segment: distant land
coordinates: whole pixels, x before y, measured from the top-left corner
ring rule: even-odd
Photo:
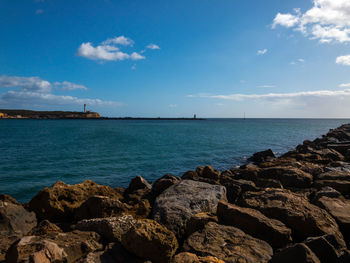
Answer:
[[[159,118],[141,117],[102,117],[99,113],[90,111],[81,112],[65,111],[41,111],[9,109],[0,109],[0,119],[88,119],[111,120],[205,120],[202,118],[196,118],[195,114],[193,118],[186,118],[182,117],[178,118],[165,118],[157,117]]]

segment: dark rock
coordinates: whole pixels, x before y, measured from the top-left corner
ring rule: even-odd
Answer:
[[[318,188],[316,189],[321,189],[325,187],[330,187],[338,191],[342,194],[344,195],[348,195],[350,192],[350,181],[338,180],[316,180],[314,183],[314,187]]]
[[[312,182],[312,175],[308,174],[297,168],[291,167],[273,167],[269,168],[265,168],[260,171],[259,176],[265,179],[272,179],[279,180],[285,188],[303,188],[310,187]]]
[[[155,263],[161,263],[169,261],[174,254],[178,247],[178,243],[174,233],[170,231],[166,228],[155,221],[147,219],[137,220],[135,224],[125,233],[122,235],[122,239],[121,243],[127,250],[138,257],[148,259]]]
[[[184,180],[179,183],[172,186],[165,190],[162,194],[158,196],[154,204],[153,211],[153,218],[160,223],[165,225],[169,229],[175,233],[180,237],[184,234],[186,223],[193,215],[202,212],[209,212],[216,213],[217,204],[222,199],[226,199],[226,187],[189,180]]]
[[[238,228],[242,230],[246,233],[255,237],[263,240],[267,242],[274,248],[280,248],[285,246],[292,241],[291,236],[291,230],[288,228],[281,222],[277,220],[269,218],[265,216],[260,212],[256,210],[248,208],[244,208],[222,201],[218,205],[217,212],[219,220],[224,223]]]
[[[350,181],[350,172],[342,171],[327,171],[329,172],[322,173],[315,177],[319,180],[341,180]]]
[[[126,201],[130,202],[133,204],[137,203],[141,201],[141,199],[149,198],[149,195],[151,191],[151,186],[143,177],[139,176],[133,178],[130,183],[127,189],[125,190],[124,195]]]
[[[303,243],[308,246],[311,250],[318,258],[322,263],[333,263],[338,261],[338,255],[336,250],[332,244],[328,242],[327,237],[323,236],[319,236],[321,237],[313,237],[309,238],[303,242]]]
[[[200,166],[196,168],[196,171],[189,171],[185,173],[182,177],[182,179],[189,180],[199,181],[211,184],[219,184],[220,176],[221,175],[220,171],[214,170],[212,166],[208,166],[202,167]]]
[[[188,236],[195,232],[203,229],[207,223],[212,222],[218,223],[218,219],[216,215],[215,214],[205,213],[202,212],[194,215],[187,221],[186,228],[186,236]]]
[[[266,242],[252,237],[237,228],[230,226],[224,226],[211,222],[207,224],[203,230],[194,233],[184,242],[184,250],[200,256],[212,256],[222,260],[225,262],[235,262],[258,263],[262,262],[267,263],[273,254],[272,248]]]
[[[314,253],[304,244],[300,243],[301,244],[296,244],[290,247],[286,248],[273,256],[269,263],[320,263],[320,261]]]
[[[180,180],[181,179],[177,177],[170,174],[167,174],[165,175],[154,182],[152,186],[152,193],[154,197],[156,197],[162,193],[165,190],[171,186],[179,182]]]
[[[109,197],[117,199],[123,198],[111,187],[99,185],[89,179],[83,182],[84,183],[73,185],[69,185],[62,182],[56,182],[53,186],[42,190],[29,202],[29,209],[35,212],[39,220],[43,220],[46,219],[52,222],[69,222],[74,220],[74,211],[78,208],[87,200],[91,197],[96,195]]]
[[[278,188],[282,189],[283,187],[280,181],[279,180],[271,179],[267,179],[259,178],[255,181],[255,185],[260,188]]]
[[[316,192],[314,197],[313,198],[312,202],[314,203],[320,199],[320,198],[324,196],[333,198],[337,198],[341,197],[341,194],[337,191],[334,189],[330,187],[325,187],[323,188],[317,192]]]
[[[288,190],[276,189],[271,189],[259,192],[246,192],[242,197],[240,201],[241,205],[259,210],[261,212],[267,217],[276,219],[284,223],[288,227],[292,229],[293,240],[300,241],[305,240],[307,237],[318,236],[326,234],[334,234],[341,243],[345,246],[345,242],[336,222],[326,211],[316,206],[309,203],[307,199],[303,196],[295,194]]]
[[[34,228],[28,233],[28,235],[35,236],[40,236],[52,233],[61,233],[63,232],[61,228],[56,225],[52,223],[47,220],[43,220]]]
[[[276,158],[276,157],[272,151],[273,150],[269,149],[264,151],[254,153],[249,159],[248,157],[248,161],[250,161],[258,164],[262,162],[265,162],[274,158]]]

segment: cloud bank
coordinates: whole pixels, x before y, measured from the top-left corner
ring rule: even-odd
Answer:
[[[79,105],[88,104],[94,106],[122,106],[123,103],[111,101],[105,101],[98,99],[81,98],[65,95],[56,95],[51,92],[54,90],[66,91],[79,90],[88,90],[84,85],[72,83],[67,81],[50,83],[49,81],[41,79],[40,77],[31,77],[9,76],[4,75],[0,77],[0,88],[9,89],[7,92],[0,94],[0,104],[6,107],[35,107],[50,106]]]

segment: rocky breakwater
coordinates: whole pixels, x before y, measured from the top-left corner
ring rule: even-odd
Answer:
[[[21,204],[7,195],[0,195],[0,262],[85,262],[176,263],[184,262],[193,263],[235,262],[246,263],[304,262],[317,263],[350,262],[350,145],[350,125],[344,125],[313,141],[306,141],[295,149],[277,158],[270,149],[253,155],[250,162],[240,167],[224,171],[218,171],[209,166],[186,172],[181,178],[168,174],[151,184],[139,176],[135,177],[126,189],[100,185],[88,180],[80,184],[70,185],[60,182],[41,190],[28,204]]]

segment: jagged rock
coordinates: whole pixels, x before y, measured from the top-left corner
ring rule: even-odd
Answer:
[[[279,180],[282,184],[284,187],[295,188],[303,188],[310,187],[312,182],[312,175],[308,174],[297,168],[293,167],[272,167],[270,168],[266,168],[261,170],[259,174],[260,177],[267,179],[272,179]]]
[[[195,232],[200,230],[204,228],[207,223],[212,222],[218,223],[218,219],[216,215],[202,212],[194,215],[187,221],[186,228],[186,236],[188,236]]]
[[[92,219],[86,219],[78,222],[75,227],[80,230],[85,231],[93,231],[97,233],[110,242],[114,242],[116,241],[121,242],[123,234],[129,231],[130,228],[135,224],[136,220],[132,216],[128,215],[125,215],[121,217],[102,218]]]
[[[273,179],[269,179],[257,178],[255,182],[255,185],[260,188],[278,188],[282,189],[283,187],[280,181],[278,180]]]
[[[304,244],[300,243],[301,244],[296,244],[290,247],[286,248],[273,256],[273,257],[269,263],[300,263],[321,263],[320,261],[314,253]]]
[[[267,263],[273,254],[272,248],[266,242],[252,237],[237,228],[230,226],[224,226],[211,222],[206,225],[204,229],[196,232],[189,236],[189,237],[185,242],[183,247],[185,251],[194,253],[201,256],[212,256],[222,260],[225,262],[235,262],[258,263],[262,262]]]
[[[189,180],[184,180],[170,187],[157,197],[153,209],[153,218],[160,223],[165,225],[170,230],[180,237],[184,234],[186,223],[194,214],[202,212],[209,212],[216,213],[217,204],[222,199],[226,199],[226,187]]]
[[[341,180],[350,181],[350,172],[342,171],[327,171],[329,172],[322,173],[315,177],[319,180]]]
[[[29,212],[19,204],[16,200],[11,197],[7,195],[0,195],[0,261],[4,260],[6,252],[12,243],[19,238],[27,234],[30,230],[36,226],[37,222],[35,214],[33,212]]]
[[[84,183],[73,185],[69,185],[62,182],[58,182],[48,188],[47,187],[40,191],[29,203],[29,209],[35,212],[39,220],[49,219],[52,222],[68,222],[74,220],[74,213],[77,208],[81,206],[81,204],[91,197],[96,195],[109,197],[117,199],[121,198],[120,194],[111,187],[99,185],[89,179],[83,182]]]
[[[243,193],[247,191],[258,191],[260,190],[256,187],[254,182],[248,180],[240,179],[230,179],[230,181],[226,181],[226,182],[221,184],[226,187],[227,193],[227,198],[229,202],[234,203],[235,203],[238,197]]]
[[[321,189],[325,187],[329,187],[333,188],[341,193],[341,194],[346,195],[350,193],[350,181],[338,180],[316,180],[314,183],[314,187],[318,188],[316,189]]]
[[[78,220],[96,218],[111,217],[120,216],[124,214],[128,214],[132,215],[136,218],[145,218],[151,213],[151,208],[148,199],[143,199],[138,202],[132,206],[122,202],[120,200],[102,196],[95,196],[90,198],[86,201],[78,208],[74,214],[76,219]]]
[[[106,247],[104,251],[104,255],[111,257],[113,259],[113,263],[152,263],[152,262],[142,259],[130,253],[118,242],[114,243],[109,243]],[[92,262],[90,263],[94,263],[96,262]]]
[[[28,233],[28,235],[33,236],[39,236],[48,234],[53,233],[61,233],[63,232],[61,228],[56,225],[52,223],[47,220],[43,220],[34,228]]]
[[[306,198],[300,195],[295,194],[288,190],[276,189],[266,189],[265,191],[257,192],[247,192],[241,197],[240,204],[243,206],[253,208],[258,210],[268,217],[276,219],[284,223],[287,227],[292,228],[293,240],[300,241],[305,240],[307,237],[318,236],[326,234],[334,234],[340,242],[341,242],[345,245],[342,234],[340,232],[337,224],[333,218],[324,210],[314,205],[310,204]]]
[[[225,262],[221,260],[211,256],[203,257],[198,257],[195,254],[186,252],[183,252],[178,254],[173,258],[172,263],[223,263]]]
[[[277,220],[269,218],[265,216],[260,212],[254,209],[240,207],[223,201],[218,203],[217,214],[220,221],[224,223],[238,228],[242,230],[246,233],[255,237],[263,240],[267,242],[274,248],[280,248],[285,246],[292,241],[291,234],[291,230],[288,228],[281,222]]]
[[[147,219],[137,220],[135,224],[125,233],[122,235],[122,239],[121,243],[128,251],[142,258],[148,259],[155,263],[161,263],[166,262],[171,259],[178,247],[178,243],[174,233],[170,231],[166,228],[153,220]]]
[[[342,232],[346,239],[347,240],[349,240],[350,236],[350,200],[343,200],[336,198],[332,198],[324,196],[319,199],[318,198],[317,204],[331,214],[336,220]]]
[[[250,158],[247,159],[250,161],[259,164],[259,163],[268,161],[276,157],[272,151],[273,150],[269,149],[264,151],[254,153]]]
[[[156,197],[162,193],[165,190],[171,186],[179,182],[180,180],[181,179],[177,177],[170,174],[167,174],[165,175],[154,182],[152,186],[152,194],[155,198]]]
[[[312,202],[314,203],[317,202],[320,198],[324,196],[333,198],[337,198],[341,197],[341,194],[337,191],[334,189],[330,187],[325,187],[315,193],[315,197],[314,195]]]
[[[7,262],[31,262],[35,263],[58,262],[75,262],[85,256],[90,252],[102,249],[102,246],[99,242],[100,236],[93,232],[88,232],[72,231],[74,232],[62,233],[53,233],[43,236],[26,236],[20,239],[11,245],[6,255]]]
[[[332,244],[327,240],[327,236],[321,236],[319,237],[315,237],[309,238],[303,242],[307,247],[311,249],[311,250],[317,257],[322,263],[333,263],[338,261],[338,254],[336,250]]]
[[[202,167],[200,166],[196,168],[196,171],[189,171],[185,173],[182,177],[182,179],[189,180],[199,181],[208,183],[213,184],[219,184],[220,175],[221,175],[220,171],[214,170],[212,166],[208,166]]]
[[[149,195],[151,191],[151,186],[147,181],[147,180],[140,176],[136,176],[138,177],[133,178],[130,183],[128,187],[128,188],[125,189],[124,196],[125,200],[133,205],[140,202],[142,199],[149,198]]]

